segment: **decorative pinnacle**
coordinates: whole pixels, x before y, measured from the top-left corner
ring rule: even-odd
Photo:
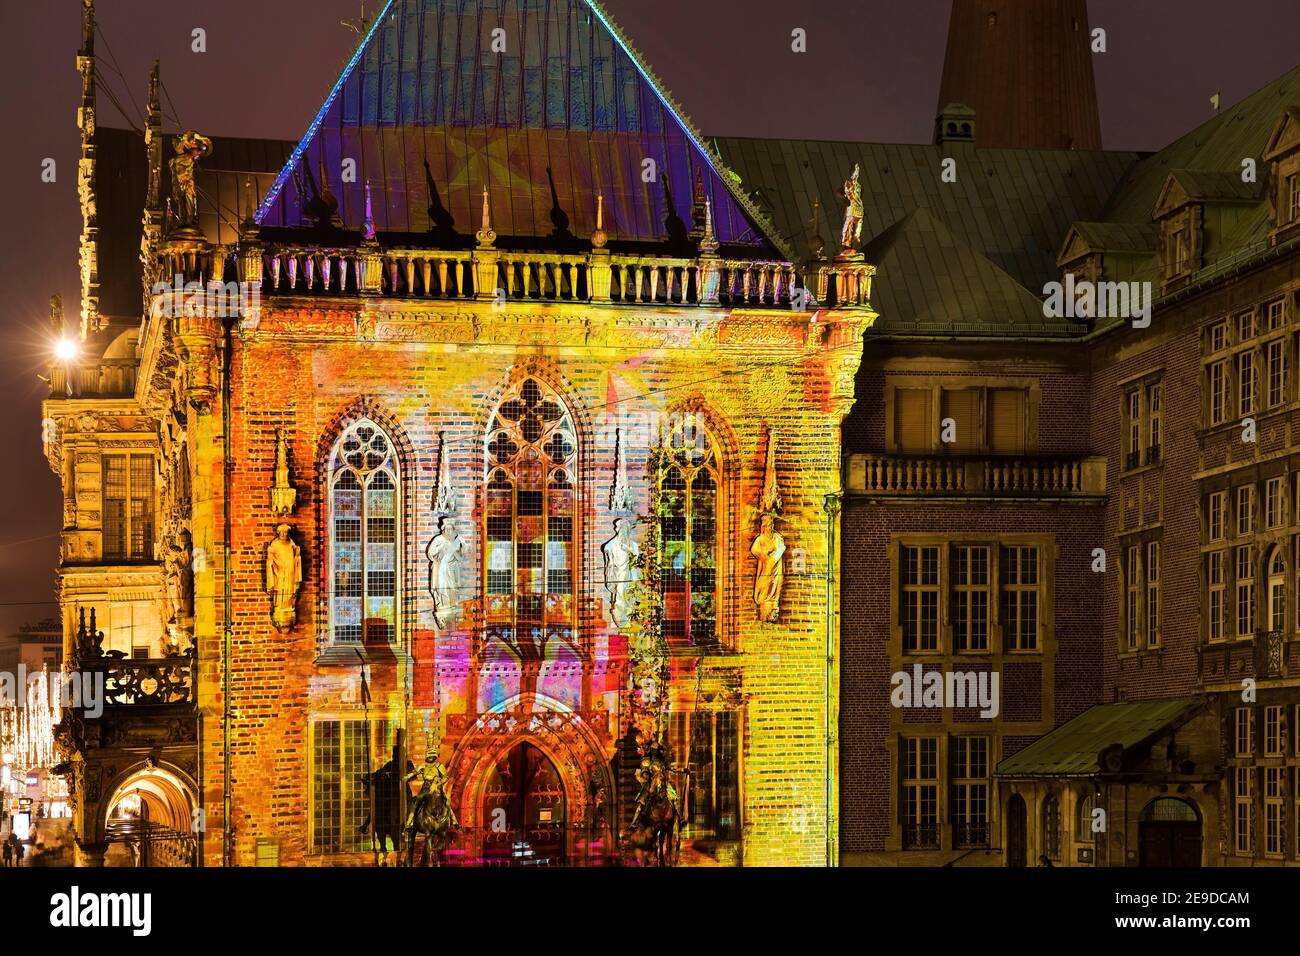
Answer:
[[[485,184],[482,195],[482,225],[476,235],[480,248],[486,248],[492,246],[497,236],[491,225],[489,194],[488,189]]]
[[[596,227],[591,236],[591,241],[593,248],[600,249],[608,242],[608,235],[603,226],[603,194],[598,193],[598,202],[596,218]]]
[[[706,197],[705,202],[705,228],[704,235],[699,244],[700,251],[706,255],[714,255],[720,246],[714,234],[712,215],[711,199]]]
[[[371,189],[368,179],[365,184],[365,213],[363,233],[363,238],[367,241],[375,241],[376,233],[372,210]]]

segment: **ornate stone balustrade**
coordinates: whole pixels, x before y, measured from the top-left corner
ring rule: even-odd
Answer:
[[[851,493],[885,496],[1078,497],[1101,496],[1105,494],[1105,460],[1100,458],[1051,459],[986,457],[916,458],[899,456],[853,455],[848,460],[847,490]]]
[[[164,280],[202,283],[244,281],[267,295],[374,295],[405,298],[570,301],[783,308],[868,307],[874,267],[864,262],[822,261],[803,267],[782,261],[736,260],[709,255],[687,258],[614,254],[602,248],[579,254],[524,252],[487,248],[456,251],[381,247],[373,241],[349,247],[251,242],[234,249],[188,241],[163,245],[159,266]]]
[[[186,656],[173,656],[168,658],[140,659],[108,657],[78,661],[77,669],[83,676],[103,673],[104,701],[105,706],[124,705],[158,705],[184,703],[193,701],[193,658]]]

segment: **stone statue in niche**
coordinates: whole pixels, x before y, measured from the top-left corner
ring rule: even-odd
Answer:
[[[435,625],[442,630],[455,624],[461,616],[461,566],[464,548],[464,539],[460,536],[453,518],[448,516],[441,519],[439,534],[432,538],[426,548],[426,553],[429,563],[429,590],[434,602]]]
[[[775,529],[775,515],[763,514],[761,518],[761,531],[752,544],[751,552],[756,558],[757,568],[753,595],[760,622],[775,623],[779,620],[780,598],[783,585],[785,545],[783,537]]]
[[[278,632],[285,633],[296,625],[296,599],[302,580],[301,548],[291,537],[291,526],[285,522],[276,526],[276,536],[267,546],[265,573],[265,587],[272,600],[272,622]]]
[[[639,575],[634,563],[641,551],[632,534],[633,521],[629,517],[614,518],[615,535],[601,547],[604,557],[604,580],[609,599],[611,620],[620,628],[627,627],[633,612],[632,589]]]
[[[169,601],[171,606],[171,615],[169,623],[179,623],[194,616],[194,559],[190,532],[183,529],[177,533],[174,543],[169,547],[166,563]]]
[[[277,427],[276,435],[274,481],[271,491],[271,509],[273,514],[286,515],[292,512],[296,502],[296,489],[291,485],[289,473],[288,456],[288,429]]]

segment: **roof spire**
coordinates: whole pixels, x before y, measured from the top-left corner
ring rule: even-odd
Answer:
[[[81,304],[81,337],[99,330],[102,324],[99,309],[98,258],[98,235],[96,201],[96,163],[95,159],[96,99],[94,46],[95,32],[95,17],[94,0],[82,0],[82,46],[77,55],[77,68],[82,80],[82,100],[78,115],[78,124],[81,134],[81,156],[79,165],[78,188],[83,219],[83,228],[80,244]]]

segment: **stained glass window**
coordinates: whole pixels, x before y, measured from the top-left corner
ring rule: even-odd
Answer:
[[[664,630],[669,641],[684,642],[699,646],[715,646],[718,640],[717,627],[718,506],[719,464],[714,444],[698,415],[690,413],[674,416],[662,449],[659,471],[660,570],[664,604]]]
[[[492,416],[485,438],[487,464],[484,537],[485,547],[487,636],[508,646],[522,664],[533,666],[557,656],[547,646],[573,643],[577,552],[575,534],[575,486],[578,446],[572,415],[555,391],[534,378],[524,378],[509,389]]]
[[[336,442],[329,461],[331,622],[334,643],[362,643],[368,628],[375,639],[392,640],[396,636],[397,544],[399,537],[399,482],[397,465],[391,440],[376,423],[364,418],[351,425]]]

